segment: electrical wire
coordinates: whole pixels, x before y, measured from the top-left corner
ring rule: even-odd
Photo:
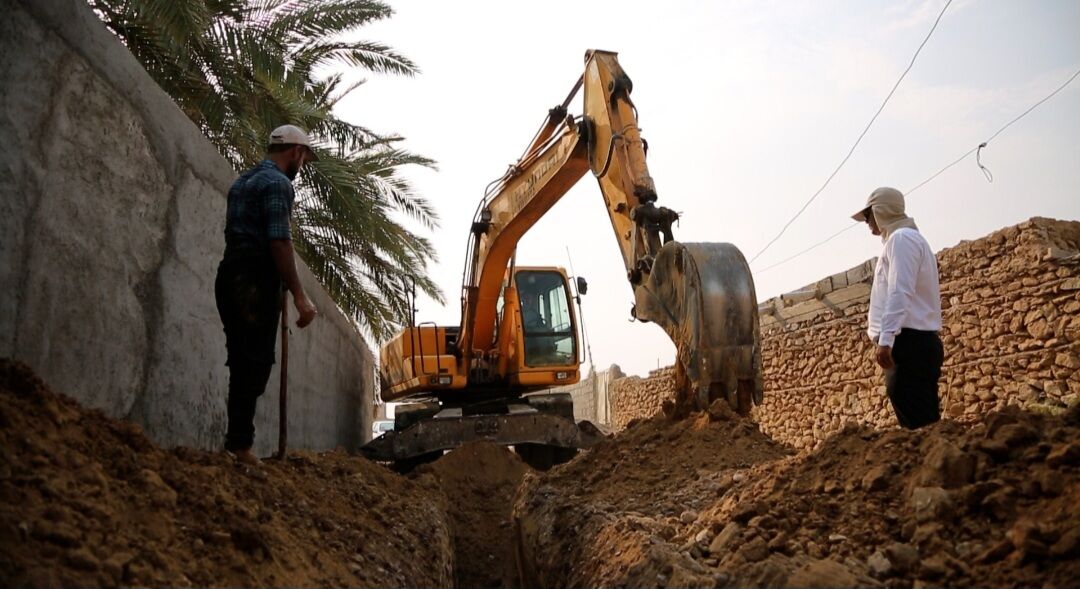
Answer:
[[[910,62],[898,79],[878,109],[838,166],[833,170],[824,183],[802,206],[796,213],[769,242],[750,259],[751,264],[774,244],[786,231],[790,226],[825,189],[850,158],[896,91],[903,80],[912,68],[918,56],[936,29],[952,0],[947,0],[930,30],[913,55]]]
[[[907,191],[904,195],[908,196],[935,179],[943,173],[961,162],[985,147],[1007,129],[1064,89],[1080,75],[1080,68],[1071,77],[1053,91],[1000,128],[986,140],[943,167],[926,179]],[[831,235],[827,238],[812,245],[786,258],[757,271],[759,273],[765,272],[797,258],[825,244],[861,223],[856,222]]]

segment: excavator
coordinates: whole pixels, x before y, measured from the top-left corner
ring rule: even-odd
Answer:
[[[743,254],[729,243],[681,243],[672,234],[679,213],[659,205],[656,187],[646,165],[647,143],[641,136],[636,108],[630,97],[633,85],[612,51],[587,50],[584,71],[564,101],[551,110],[520,159],[488,187],[473,216],[462,280],[460,325],[411,324],[380,348],[381,397],[385,401],[407,401],[396,408],[394,429],[361,448],[369,458],[409,466],[432,459],[466,442],[482,440],[512,447],[526,463],[543,470],[602,440],[603,434],[590,422],[575,423],[571,395],[548,390],[580,381],[583,328],[573,302],[586,293],[588,284],[578,276],[572,282],[562,267],[517,267],[514,253],[521,238],[589,171],[597,181],[635,299],[630,313],[636,321],[657,323],[669,336],[677,348],[675,413],[686,413],[722,398],[743,415],[762,400],[760,332],[754,282]],[[583,88],[583,114],[574,116],[567,109]]]

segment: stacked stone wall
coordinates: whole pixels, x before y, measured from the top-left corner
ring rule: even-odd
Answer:
[[[1056,411],[1080,401],[1080,222],[1035,218],[977,240],[963,242],[938,254],[942,295],[945,359],[940,393],[944,416],[965,422],[1011,403],[1039,411]],[[851,420],[877,427],[894,427],[896,422],[884,391],[882,370],[873,363],[873,347],[864,332],[868,298],[866,286],[853,285],[846,290],[859,294],[840,305],[826,306],[801,321],[779,321],[763,315],[763,367],[766,387],[764,404],[753,411],[764,432],[799,449],[813,447]],[[622,427],[633,418],[654,415],[672,394],[673,382],[668,372],[616,381],[612,398],[616,427]]]
[[[612,407],[612,425],[617,431],[625,428],[632,420],[653,416],[660,412],[665,401],[671,398],[675,384],[673,367],[666,367],[651,372],[647,378],[632,376],[612,381],[610,385],[610,395]]]

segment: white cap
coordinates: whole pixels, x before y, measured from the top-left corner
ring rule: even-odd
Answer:
[[[294,125],[283,125],[271,131],[269,145],[282,144],[289,144],[302,145],[308,147],[314,160],[319,159],[312,148],[310,139],[305,131]]]

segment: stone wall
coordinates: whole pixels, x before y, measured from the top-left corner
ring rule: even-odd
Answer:
[[[136,420],[158,443],[212,448],[220,445],[225,431],[226,372],[224,340],[213,296],[214,275],[223,247],[224,194],[236,173],[81,0],[0,0],[0,151],[0,305],[0,355],[23,360],[54,387],[107,414]],[[290,349],[290,442],[294,447],[316,449],[358,446],[370,431],[374,362],[360,335],[301,264],[301,279],[323,316],[306,330],[293,330]],[[257,452],[265,454],[276,446],[278,387],[276,369],[256,415]]]
[[[664,401],[672,397],[675,384],[673,367],[668,367],[651,371],[647,377],[631,376],[611,382],[610,394],[612,405],[612,426],[617,430],[623,429],[634,419],[645,418],[660,413]]]
[[[1049,412],[1079,402],[1080,389],[1080,222],[1035,218],[977,240],[963,242],[938,254],[943,304],[943,339],[946,356],[941,390],[942,408],[947,417],[964,421],[1011,403]],[[771,436],[799,448],[813,447],[849,420],[885,428],[896,424],[883,387],[881,370],[872,362],[872,346],[863,332],[874,259],[863,265],[762,305],[763,363],[766,388],[764,405],[754,409],[754,417]],[[672,390],[670,377],[655,374],[646,379],[626,379],[614,383],[612,398],[616,426],[621,427],[632,418],[655,414]]]

